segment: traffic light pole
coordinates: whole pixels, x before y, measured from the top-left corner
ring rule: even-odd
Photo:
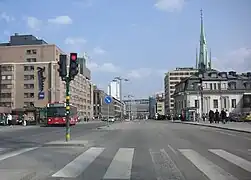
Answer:
[[[66,137],[65,135],[66,139],[66,141],[67,143],[70,139],[70,91],[69,93],[70,87],[70,79],[71,78],[67,77],[65,83],[66,81]]]

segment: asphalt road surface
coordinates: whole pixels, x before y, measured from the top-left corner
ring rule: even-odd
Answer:
[[[107,127],[97,128],[100,124],[79,125],[72,128],[72,139],[71,144],[65,144],[61,141],[56,140],[63,140],[64,129],[56,128],[43,128],[31,129],[0,133],[0,170],[1,180],[86,180],[99,180],[104,179],[109,180],[113,179],[120,180],[124,179],[141,180],[251,180],[251,134],[240,133],[231,131],[181,124],[172,123],[167,121],[142,120],[142,121],[116,123]]]

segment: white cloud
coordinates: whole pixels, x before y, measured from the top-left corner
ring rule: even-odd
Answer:
[[[121,71],[121,69],[117,66],[112,63],[108,62],[107,63],[99,64],[95,62],[91,61],[87,61],[87,66],[91,71],[96,72],[101,72],[116,73]]]
[[[138,68],[140,69],[136,69],[129,71],[129,73],[127,75],[128,78],[140,79],[143,78],[150,76],[153,72],[153,70],[149,68]]]
[[[97,54],[101,54],[99,55],[106,53],[106,51],[100,47],[95,47],[93,50],[94,53]]]
[[[70,45],[76,45],[85,44],[87,41],[82,37],[69,37],[65,39],[65,44]]]
[[[212,63],[213,67],[220,70],[224,70],[226,71],[230,70],[234,70],[238,72],[249,71],[251,71],[251,48],[241,48],[234,50],[231,52],[230,52],[223,57],[221,58],[213,58]]]
[[[49,24],[50,23],[57,24],[67,25],[68,24],[72,24],[72,19],[68,16],[58,16],[52,19],[48,19]]]
[[[3,11],[0,15],[0,21],[2,19],[6,21],[7,23],[15,20],[14,17],[8,15],[4,12]]]
[[[154,6],[158,9],[164,11],[172,12],[177,11],[179,11],[183,9],[185,2],[185,0],[157,0],[157,1]]]
[[[26,19],[28,27],[32,29],[37,31],[41,29],[40,28],[42,25],[42,21],[34,17],[27,17],[27,19]]]

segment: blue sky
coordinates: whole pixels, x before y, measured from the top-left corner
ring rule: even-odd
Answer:
[[[132,94],[138,97],[146,97],[162,90],[163,90],[163,73],[176,67],[195,66],[195,52],[199,42],[200,20],[200,9],[203,8],[206,36],[208,45],[212,50],[213,62],[213,66],[222,70],[226,70],[233,69],[237,71],[246,71],[251,70],[251,21],[250,0],[146,0],[33,0],[0,0],[0,41],[8,41],[9,35],[16,32],[33,34],[38,37],[44,39],[49,43],[57,44],[64,52],[77,52],[81,54],[85,53],[89,56],[88,65],[92,71],[92,75],[93,83],[97,84],[101,89],[106,89],[108,82],[116,76],[128,77],[131,82],[124,82],[123,94]]]

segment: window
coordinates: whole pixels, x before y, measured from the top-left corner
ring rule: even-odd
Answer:
[[[3,80],[11,80],[12,78],[12,76],[10,75],[2,75],[1,78]]]
[[[214,90],[218,89],[217,88],[217,84],[215,82],[214,84]]]
[[[213,90],[213,86],[211,82],[210,85],[210,90]]]
[[[28,49],[30,50],[26,50],[26,54],[29,55],[33,54],[37,54],[37,50],[35,49]]]
[[[1,89],[12,89],[13,85],[11,84],[2,84],[1,87]]]
[[[199,100],[195,100],[195,108],[199,108]]]
[[[27,107],[33,107],[34,106],[34,102],[24,102],[24,106]]]
[[[24,66],[24,71],[34,71],[34,66]]]
[[[37,54],[37,50],[36,49],[32,49],[32,54]]]
[[[219,100],[215,99],[213,101],[213,106],[214,108],[218,108],[218,101]]]
[[[231,102],[231,106],[232,108],[236,108],[237,102],[236,104],[236,99],[232,99]]]
[[[221,83],[218,83],[218,90],[221,90]]]
[[[36,62],[36,58],[27,58],[26,61],[29,62]]]
[[[9,65],[5,66],[2,66],[1,69],[3,71],[8,71],[6,72],[13,71],[14,70],[13,66]]]
[[[31,50],[26,50],[26,54],[31,54]]]
[[[24,89],[34,89],[34,84],[24,84]]]
[[[34,98],[34,93],[24,93],[24,98]]]
[[[24,80],[34,80],[34,75],[24,75]]]
[[[227,108],[227,98],[223,98],[223,108]]]
[[[12,96],[12,94],[10,93],[1,93],[0,96],[2,98],[11,98]]]

